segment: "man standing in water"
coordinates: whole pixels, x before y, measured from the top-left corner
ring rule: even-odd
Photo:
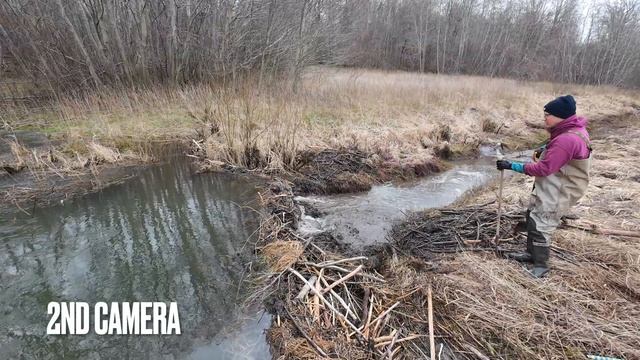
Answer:
[[[586,129],[587,122],[585,118],[576,115],[576,103],[571,94],[557,98],[544,106],[545,127],[550,134],[550,138],[546,145],[534,153],[534,162],[525,164],[503,160],[497,160],[498,171],[507,169],[535,177],[535,182],[526,218],[527,240],[527,252],[511,254],[512,258],[524,262],[533,262],[533,267],[530,271],[533,276],[542,277],[549,271],[548,264],[552,234],[559,224],[561,217],[585,194],[589,180],[589,171],[591,160],[591,147],[588,133]]]

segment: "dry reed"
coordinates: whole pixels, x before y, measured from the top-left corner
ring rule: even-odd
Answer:
[[[420,162],[443,153],[458,154],[472,152],[479,143],[509,139],[512,147],[523,147],[539,140],[539,131],[526,126],[525,121],[539,124],[542,104],[562,92],[572,92],[578,99],[580,112],[591,116],[618,113],[637,104],[637,94],[612,88],[520,82],[514,80],[467,76],[453,76],[329,68],[312,68],[306,72],[301,90],[295,94],[286,86],[280,84],[259,88],[250,82],[231,87],[204,84],[172,88],[159,87],[120,91],[104,91],[90,95],[63,98],[47,112],[40,111],[21,117],[10,116],[9,121],[15,127],[28,126],[42,129],[57,136],[64,134],[70,138],[89,138],[96,136],[104,142],[117,144],[121,152],[130,142],[195,137],[202,141],[203,153],[208,159],[222,161],[237,166],[275,170],[291,168],[298,152],[313,149],[352,147],[397,162]],[[447,139],[437,136],[437,129],[446,125],[450,131]]]

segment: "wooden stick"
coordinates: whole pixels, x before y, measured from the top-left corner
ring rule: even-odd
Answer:
[[[354,320],[359,320],[357,316],[351,309],[347,304],[334,290],[330,290],[330,294],[336,298],[336,299],[343,307],[347,312],[348,315],[352,316]],[[324,279],[323,277],[322,281],[328,286],[328,285]]]
[[[301,291],[299,293],[294,299],[302,301],[307,294],[308,294],[311,289],[311,287],[315,286],[315,285],[317,278],[315,275],[309,279],[307,284],[305,284]]]
[[[469,344],[465,344],[464,346],[478,357],[478,359],[483,360],[490,360],[490,358],[483,354],[477,349],[471,345]]]
[[[435,360],[435,347],[434,330],[433,323],[434,325],[433,317],[432,294],[432,290],[431,285],[429,285],[428,292],[428,312],[429,332],[430,350],[430,354],[431,360]]]
[[[388,313],[383,319],[383,320],[378,322],[374,328],[374,331],[373,336],[378,336],[383,330],[387,324],[389,320],[390,316],[390,313]]]
[[[353,296],[346,283],[343,283],[342,286],[346,295],[346,296],[345,300],[348,301],[348,305],[350,309],[353,309],[354,313],[357,313],[356,301],[355,303]],[[358,320],[361,317],[357,317]]]
[[[373,312],[374,306],[374,296],[375,295],[371,294],[368,314],[366,318],[365,324],[363,328],[363,333],[365,336],[365,338],[368,338],[369,334],[369,329]]]
[[[310,262],[304,262],[303,265],[305,265],[323,268],[330,269],[346,273],[350,273],[351,271],[347,269],[337,266],[334,265],[318,266],[318,264]],[[358,276],[372,280],[384,283],[387,282],[383,279],[367,273],[362,273]]]
[[[312,302],[313,304],[313,319],[315,319],[319,321],[320,317],[320,300],[318,295],[314,293]],[[321,288],[320,281],[323,280],[323,271],[322,268],[320,272],[319,279],[315,285],[316,293],[320,293],[319,292]]]
[[[401,303],[400,302],[396,302],[396,303],[382,313],[372,321],[369,325],[369,326],[374,324],[375,322],[376,324],[376,325],[373,330],[377,330],[377,326],[378,326],[377,322],[385,316],[392,310],[397,306]]]
[[[384,357],[388,357],[388,359],[392,360],[392,349],[395,344],[396,341],[401,332],[401,331],[394,330],[394,335],[393,339],[389,345],[386,352],[385,353]]]
[[[378,339],[383,339],[384,337],[384,341],[375,344],[374,347],[380,347],[388,345],[391,341],[392,340],[392,336],[390,335],[386,335],[388,336],[383,336],[375,339],[374,342],[377,342]],[[411,340],[422,337],[427,336],[425,335],[415,334],[417,335],[413,335],[400,339],[396,340],[396,343],[398,343]]]
[[[322,294],[324,294],[328,292],[335,287],[339,285],[352,277],[362,270],[363,266],[364,265],[359,265],[357,268],[345,276],[340,279],[336,281],[328,287],[322,290]]]
[[[365,260],[369,259],[365,256],[357,256],[359,257],[347,258],[338,260],[330,261],[325,261],[317,264],[318,267],[322,267],[329,266],[351,261]]]
[[[370,292],[370,288],[365,286],[364,290],[364,294],[362,308],[362,313],[360,327],[364,326],[365,322],[366,323],[368,312]]]
[[[321,356],[326,357],[327,357],[327,355],[319,345],[314,342],[308,334],[303,330],[285,307],[285,308],[284,308],[287,313],[288,318],[289,318],[297,329],[310,344]]]
[[[316,294],[325,306],[332,310],[332,313],[342,318],[345,322],[363,338],[364,338],[360,330],[354,325],[341,313],[330,303],[323,297],[322,293],[318,291],[314,288],[311,288],[312,293]],[[305,283],[308,281],[298,272],[292,268],[288,268],[288,270],[299,278]]]
[[[380,346],[387,345],[383,343],[389,343],[393,338],[394,336],[392,331],[392,334],[378,337],[373,340],[376,345],[376,346]]]
[[[590,224],[590,227],[578,225],[568,224],[566,223],[561,226],[573,228],[585,231],[600,235],[610,235],[628,237],[640,237],[640,232],[629,231],[625,230],[612,229],[600,228],[594,224]]]

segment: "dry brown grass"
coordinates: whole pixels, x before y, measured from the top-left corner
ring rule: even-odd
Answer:
[[[554,261],[555,270],[548,279],[541,281],[533,279],[518,265],[510,261],[485,255],[467,254],[446,262],[451,272],[434,278],[439,305],[440,328],[460,344],[471,343],[490,358],[505,358],[584,359],[587,354],[600,354],[622,356],[629,359],[640,357],[637,347],[640,336],[636,330],[640,324],[640,310],[635,299],[607,285],[617,275],[615,271],[600,269],[597,262],[575,265],[561,261]],[[638,278],[637,271],[634,275],[636,282]]]
[[[67,147],[59,148],[51,146],[45,146],[37,148],[29,148],[14,139],[9,142],[11,155],[3,158],[1,165],[16,169],[27,169],[35,178],[42,178],[54,174],[61,177],[65,175],[77,175],[81,169],[104,163],[113,164],[125,160],[138,162],[152,160],[151,154],[142,151],[138,152],[128,151],[122,153],[114,147],[106,146],[94,140],[87,143],[82,142],[79,149],[77,144],[69,143]]]
[[[32,114],[24,120],[12,118],[14,126],[30,126],[59,135],[89,138],[95,136],[103,143],[114,143],[121,152],[131,141],[196,137],[204,140],[201,144],[208,158],[240,166],[277,170],[290,167],[299,151],[311,149],[355,147],[369,153],[378,153],[391,160],[408,161],[412,158],[431,158],[445,146],[454,154],[473,151],[478,143],[505,140],[513,146],[527,146],[541,139],[540,131],[527,128],[523,121],[540,122],[542,105],[555,96],[571,92],[577,97],[580,112],[589,116],[621,113],[640,101],[637,94],[613,88],[519,82],[514,80],[467,76],[454,76],[330,68],[312,68],[305,74],[302,90],[294,94],[284,84],[258,90],[251,82],[233,88],[205,85],[189,86],[179,89],[155,88],[145,90],[107,91],[89,96],[63,99],[49,112]],[[442,138],[439,131],[445,125],[448,129],[447,139]]]
[[[275,241],[265,245],[265,246],[259,249],[260,252],[266,261],[270,270],[276,272],[282,272],[296,262],[302,254],[304,250],[303,244],[297,241]]]

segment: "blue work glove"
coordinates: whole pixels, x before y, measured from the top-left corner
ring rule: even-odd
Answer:
[[[515,162],[511,162],[507,160],[497,160],[496,165],[498,170],[512,170],[520,173],[524,173],[524,164]]]

